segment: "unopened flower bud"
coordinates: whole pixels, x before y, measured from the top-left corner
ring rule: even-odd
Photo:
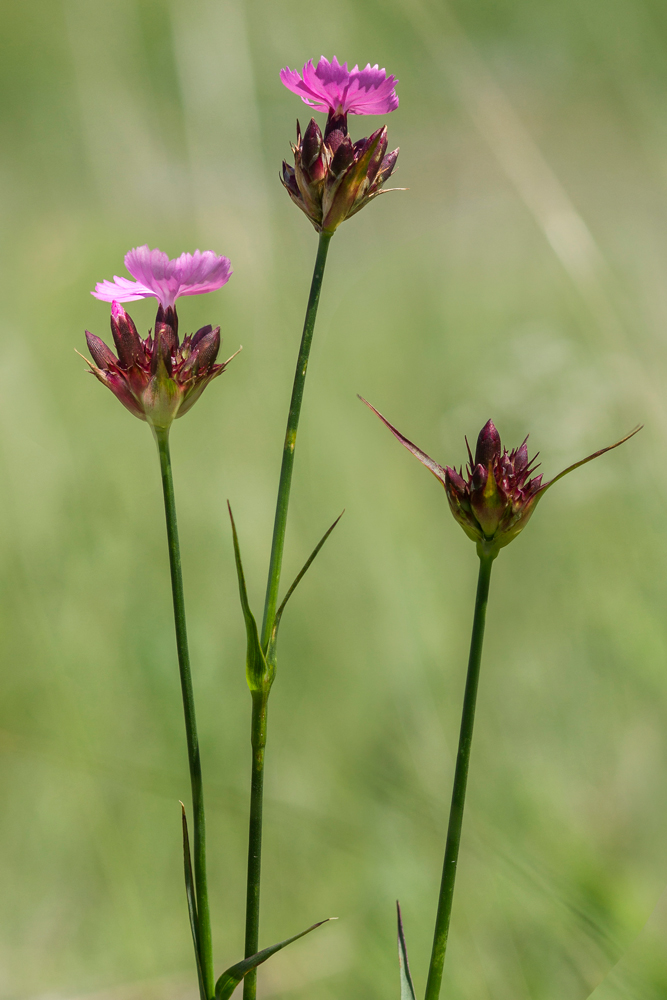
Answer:
[[[344,136],[333,155],[329,170],[329,175],[327,179],[329,188],[333,187],[346,170],[355,162],[355,156],[359,154],[359,149],[354,146],[348,136]]]
[[[480,432],[478,437],[475,454],[475,465],[481,465],[487,468],[489,463],[500,457],[501,447],[500,437],[496,428],[490,419]]]
[[[326,173],[326,158],[323,152],[323,138],[320,129],[315,120],[311,119],[303,138],[301,162],[301,166],[311,182],[317,183],[324,180]]]
[[[335,149],[348,133],[347,116],[347,112],[341,113],[330,108],[324,134],[325,139],[331,148]]]
[[[606,447],[573,464],[545,484],[542,475],[533,475],[536,468],[535,461],[528,458],[527,439],[517,448],[510,451],[502,450],[500,437],[492,422],[488,421],[479,435],[474,460],[468,448],[469,460],[465,477],[462,468],[442,467],[406,438],[369,403],[360,397],[377,415],[400,442],[432,472],[444,486],[452,514],[468,536],[477,543],[479,555],[495,557],[500,549],[510,543],[525,527],[539,501],[553,484],[575,469],[619,446],[639,431],[640,426],[614,444]]]
[[[142,343],[132,319],[118,302],[113,302],[110,321],[112,334],[118,355],[118,360],[123,367],[129,368],[139,360],[143,353]]]

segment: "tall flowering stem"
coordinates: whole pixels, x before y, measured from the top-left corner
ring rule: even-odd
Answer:
[[[198,939],[195,943],[205,996],[202,1000],[210,1000],[214,994],[214,980],[211,929],[206,867],[206,834],[202,775],[188,642],[179,540],[169,442],[169,429],[154,429],[159,455],[164,499],[178,660],[184,712],[192,797],[194,836],[193,850]]]
[[[439,1000],[452,906],[460,843],[474,723],[492,565],[498,550],[489,553],[481,550],[479,572],[471,641],[456,764],[442,876],[431,958],[425,996],[425,1000]]]
[[[206,841],[202,775],[187,632],[179,541],[168,435],[173,420],[187,414],[209,383],[224,372],[228,362],[217,364],[221,330],[209,325],[179,339],[176,300],[180,297],[213,291],[225,285],[232,273],[229,259],[209,251],[182,254],[174,260],[161,251],[144,245],[128,251],[124,262],[134,280],[119,276],[97,283],[93,296],[111,303],[111,331],[117,354],[100,338],[86,330],[86,340],[94,363],[88,362],[95,377],[110,389],[132,414],[150,425],[158,447],[164,499],[177,649],[184,713],[194,819],[194,866],[191,862],[185,807],[183,813],[184,865],[187,898],[198,973],[201,1000],[212,1000],[215,992],[206,866]],[[153,334],[143,340],[121,303],[154,297],[159,303]]]
[[[259,934],[263,791],[269,691],[275,674],[275,648],[278,625],[286,601],[332,529],[328,531],[278,608],[278,599],[296,441],[311,346],[330,240],[337,227],[381,193],[382,185],[394,170],[398,149],[387,155],[386,127],[378,130],[370,137],[352,144],[347,127],[347,115],[383,114],[394,110],[399,104],[394,88],[396,81],[377,66],[349,70],[334,57],[331,63],[323,57],[315,67],[311,59],[300,72],[284,68],[280,80],[310,107],[329,114],[324,134],[313,119],[302,138],[298,121],[294,167],[283,162],[282,182],[294,202],[307,216],[320,236],[294,379],[284,444],[261,633],[258,638],[256,624],[248,606],[238,551],[237,567],[249,641],[247,671],[253,706],[251,730],[252,764],[246,910],[245,954],[248,959],[259,950]],[[256,971],[253,967],[244,980],[244,1000],[256,1000]]]
[[[465,692],[441,883],[425,1000],[439,1000],[452,907],[460,845],[487,608],[492,564],[498,553],[519,535],[527,525],[539,502],[553,485],[571,472],[621,445],[639,431],[639,426],[620,440],[574,463],[546,483],[537,471],[536,459],[528,456],[527,437],[520,446],[509,451],[502,447],[500,435],[490,419],[479,433],[474,454],[468,445],[468,464],[466,468],[443,467],[407,438],[366,400],[359,397],[381,420],[399,442],[427,468],[444,487],[451,512],[467,536],[475,542],[480,564]],[[402,997],[414,1000],[415,994],[408,967],[402,923],[399,910],[399,954],[401,963]]]
[[[275,517],[261,636],[262,649],[267,650],[275,624],[297,434],[308,364],[328,250],[332,234],[321,232],[294,379],[285,437]],[[259,929],[264,771],[267,727],[268,690],[253,692],[251,735],[252,759],[246,910],[245,956],[249,957],[259,950]],[[244,1000],[256,1000],[256,970],[251,970],[244,980]]]

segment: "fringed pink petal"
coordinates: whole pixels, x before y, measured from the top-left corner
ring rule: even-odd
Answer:
[[[125,265],[136,281],[115,277],[113,282],[105,281],[98,283],[92,295],[106,301],[126,302],[152,296],[157,298],[165,310],[174,306],[177,298],[186,295],[202,294],[219,289],[230,279],[232,271],[229,259],[209,251],[202,252],[197,249],[194,254],[184,253],[176,259],[170,259],[166,253],[143,245],[128,252],[125,257]]]
[[[395,90],[396,77],[386,75],[386,70],[369,64],[361,71],[357,64],[350,72],[346,63],[340,64],[335,56],[331,63],[322,56],[316,67],[311,59],[304,65],[302,73],[285,68],[280,73],[281,80],[286,87],[302,98],[304,102],[316,110],[324,112],[332,111],[339,114],[384,114],[395,110],[399,103]]]

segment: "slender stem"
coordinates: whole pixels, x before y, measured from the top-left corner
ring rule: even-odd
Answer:
[[[285,437],[273,533],[261,638],[263,650],[267,649],[276,614],[297,434],[308,364],[328,249],[332,234],[321,233],[314,269],[295,374]],[[268,690],[262,697],[253,695],[252,737],[252,768],[246,911],[245,957],[249,957],[259,951],[259,929],[263,788]],[[256,1000],[257,984],[257,970],[251,970],[244,979],[243,1000]]]
[[[200,754],[196,723],[194,699],[187,635],[184,596],[173,481],[168,436],[168,429],[155,430],[160,460],[165,510],[173,599],[176,639],[185,721],[187,748],[191,783],[194,836],[194,879],[196,896],[200,959],[206,997],[210,1000],[214,994],[214,980],[210,918],[206,872],[205,841],[205,818]]]
[[[480,553],[480,564],[467,676],[463,706],[458,750],[448,828],[445,854],[432,951],[425,996],[425,1000],[439,1000],[452,906],[460,843],[472,739],[491,571],[495,554]]]
[[[294,459],[295,446],[308,363],[328,249],[332,234],[321,233],[312,280],[295,374],[285,437],[276,509],[262,630],[262,645],[266,649],[272,629],[277,604]]]
[[[248,853],[248,873],[246,907],[246,957],[259,951],[259,916],[261,860],[263,804],[264,761],[268,702],[268,693],[255,692],[253,696],[251,737],[252,759],[251,794]]]

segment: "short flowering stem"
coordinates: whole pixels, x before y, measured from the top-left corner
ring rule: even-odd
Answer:
[[[214,981],[210,917],[206,872],[205,841],[205,817],[199,743],[197,732],[193,689],[187,635],[184,597],[174,491],[168,435],[169,429],[154,429],[159,452],[164,499],[172,588],[177,649],[184,711],[187,746],[191,783],[194,835],[194,875],[199,945],[199,957],[206,1000],[211,1000],[214,994]]]
[[[295,374],[285,437],[275,517],[261,638],[262,647],[266,653],[276,616],[296,440],[309,358],[328,249],[332,233],[321,233],[312,280]],[[249,957],[259,951],[259,929],[264,764],[266,737],[268,691],[264,693],[253,693],[253,709],[251,734],[252,762],[246,913],[245,957]],[[255,1000],[257,988],[257,971],[252,969],[244,979],[244,1000]]]
[[[465,799],[472,739],[491,572],[496,552],[486,553],[481,544],[478,548],[480,564],[467,676],[464,699],[444,862],[430,965],[425,996],[425,1000],[438,1000],[440,993],[452,906],[462,828]]]

